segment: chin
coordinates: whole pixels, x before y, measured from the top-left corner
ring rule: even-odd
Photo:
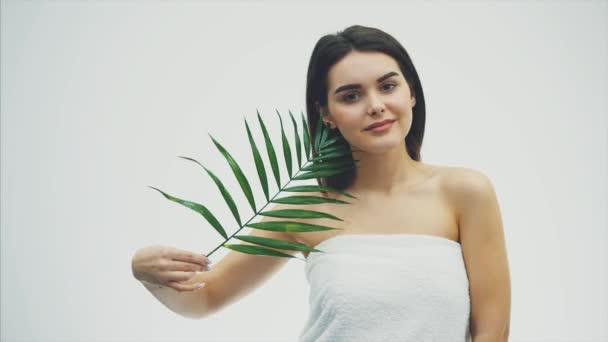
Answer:
[[[362,144],[358,146],[361,150],[367,153],[371,153],[378,154],[385,153],[397,148],[405,148],[405,136],[401,137],[396,135],[393,137],[384,137],[387,139],[379,139],[375,141],[368,139]]]

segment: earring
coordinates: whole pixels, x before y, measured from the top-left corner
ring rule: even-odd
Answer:
[[[331,123],[327,122],[323,122],[324,126],[331,129]],[[323,113],[322,110],[319,110],[320,116],[323,117]]]

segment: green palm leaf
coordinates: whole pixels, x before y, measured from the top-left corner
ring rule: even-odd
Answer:
[[[301,222],[287,221],[269,221],[265,222],[261,222],[249,224],[245,226],[259,229],[272,231],[289,232],[307,232],[322,231],[333,230],[337,229],[342,230],[339,228],[334,228],[328,227],[321,225],[310,224]]]
[[[339,135],[335,135],[335,136],[331,138],[326,140],[325,142],[321,144],[320,149],[323,149],[332,145],[340,141],[343,138]]]
[[[219,178],[211,171],[195,159],[187,157],[179,156],[181,158],[192,161],[204,168],[204,169],[209,175],[215,183],[220,191],[223,197],[236,220],[239,226],[242,225],[239,213],[235,203],[232,197]]]
[[[331,160],[325,163],[319,164],[312,164],[304,166],[301,170],[306,171],[317,171],[321,170],[332,169],[341,167],[346,166],[351,164],[351,160],[349,160],[350,158],[348,159],[337,159]]]
[[[227,161],[237,179],[240,186],[248,201],[249,202],[254,213],[257,212],[253,195],[251,188],[248,181],[246,177],[239,166],[227,150],[220,144],[209,134],[209,135],[216,146],[220,151]]]
[[[297,209],[283,209],[279,210],[275,210],[260,212],[259,215],[282,218],[327,218],[336,220],[341,221],[345,221],[341,219],[334,216],[330,214],[317,211]]]
[[[317,121],[317,124],[315,134],[314,150],[318,155],[319,151],[320,143],[322,135],[325,130],[323,128],[324,126],[320,117]]]
[[[263,237],[255,236],[237,236],[239,235],[233,237],[246,242],[254,243],[262,246],[287,250],[293,250],[311,252],[320,252],[322,251],[310,247],[304,244],[298,243]]]
[[[291,150],[287,139],[284,131],[282,119],[280,114],[277,109],[277,114],[279,118],[280,122],[282,141],[284,156],[285,161],[288,173],[288,177],[291,178],[292,172],[292,161]]]
[[[311,159],[311,161],[315,162],[316,161],[327,161],[341,158],[352,154],[351,153],[350,151],[345,150],[343,151],[335,151],[331,153],[320,155]]]
[[[149,187],[160,192],[163,196],[169,200],[173,201],[191,209],[197,212],[203,216],[225,239],[229,239],[225,231],[225,230],[219,222],[211,212],[203,205],[198,203],[180,199],[167,194],[160,190],[154,187],[148,186]]]
[[[325,143],[330,133],[330,130],[328,129],[323,129],[322,131],[321,138],[319,142],[319,146],[318,149],[320,150]]]
[[[308,130],[306,122],[303,113],[301,113],[302,124],[303,130],[303,138],[307,161],[311,160],[310,159],[310,139]]]
[[[249,254],[282,257],[297,258],[289,254],[280,252],[275,250],[256,246],[238,244],[240,245],[228,244],[223,244],[223,247],[225,247],[235,251]]]
[[[245,122],[247,133],[256,167],[257,172],[260,180],[266,200],[269,201],[269,193],[267,177],[264,165],[262,160],[258,149],[253,138],[246,120],[245,118]]]
[[[315,196],[287,196],[289,197],[280,198],[271,200],[272,203],[287,204],[301,205],[310,204],[331,203],[340,204],[351,204],[341,200]]]
[[[282,144],[289,182],[341,174],[355,167],[348,144],[338,144],[343,138],[339,135],[332,136],[327,128],[318,120],[311,154],[311,142],[306,122],[302,112],[302,132],[307,164],[302,166],[301,150],[297,124],[293,114],[289,111],[294,130],[296,150],[299,170],[296,176],[292,177],[292,168],[291,149],[285,134],[281,114],[276,110],[280,120]],[[216,184],[239,226],[239,231],[245,227],[265,230],[287,232],[310,232],[340,229],[326,226],[295,221],[270,221],[250,223],[256,215],[288,219],[330,219],[344,222],[345,221],[328,213],[313,210],[293,209],[270,210],[257,212],[252,190],[247,179],[238,164],[227,150],[210,135],[212,140],[220,152],[228,162],[255,214],[243,225],[237,208],[233,198],[218,177],[196,160],[188,157],[180,157],[195,162],[203,167]],[[267,201],[262,209],[270,203],[297,205],[306,205],[326,203],[337,204],[351,204],[342,200],[316,196],[289,196],[276,198],[280,192],[311,192],[324,191],[336,193],[355,199],[355,196],[328,186],[314,185],[303,185],[287,187],[281,187],[280,172],[274,147],[260,113],[256,109],[268,156],[278,190],[277,194],[270,200],[265,167],[246,120],[245,124],[258,176]],[[303,244],[255,236],[232,235],[229,239],[220,223],[207,208],[200,204],[179,199],[168,195],[153,187],[167,198],[199,212],[226,240],[221,246],[243,253],[269,256],[290,257],[294,256],[273,249],[323,252]],[[226,243],[232,237],[255,245],[231,244]]]
[[[283,191],[288,192],[319,192],[324,191],[329,192],[338,193],[343,195],[355,199],[359,199],[353,195],[348,193],[328,186],[316,185],[300,185],[302,186],[297,186],[285,188]]]
[[[298,159],[298,166],[300,167],[302,166],[301,155],[301,143],[297,129],[297,126],[296,121],[293,116],[291,112],[292,111],[288,111],[294,128],[294,133],[297,159]]]
[[[292,179],[296,180],[302,180],[333,176],[341,174],[351,169],[350,165],[342,168],[329,170],[324,170],[311,172],[297,176]]]
[[[277,188],[279,189],[281,188],[280,183],[280,174],[277,161],[276,155],[265,125],[258,111],[257,114],[258,118],[264,137],[268,155],[273,173],[277,184]]]
[[[342,146],[338,145],[339,146],[333,146],[329,147],[329,146],[320,150],[319,153],[321,155],[326,155],[331,154],[337,152],[343,152],[348,153],[351,158],[350,154],[351,152],[350,147],[346,146]]]

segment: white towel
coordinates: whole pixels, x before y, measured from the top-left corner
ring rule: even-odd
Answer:
[[[316,248],[326,253],[312,252],[308,255],[305,268],[306,276],[310,286],[309,298],[310,310],[308,320],[300,333],[299,342],[381,342],[413,341],[418,342],[432,341],[471,342],[469,326],[470,308],[469,284],[460,243],[434,235],[414,234],[341,234],[322,241]]]

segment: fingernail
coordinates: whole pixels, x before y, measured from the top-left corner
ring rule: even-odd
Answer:
[[[196,289],[199,289],[205,286],[205,283],[199,283],[196,285]]]
[[[212,262],[210,259],[206,258],[205,261],[206,264],[211,264]]]

